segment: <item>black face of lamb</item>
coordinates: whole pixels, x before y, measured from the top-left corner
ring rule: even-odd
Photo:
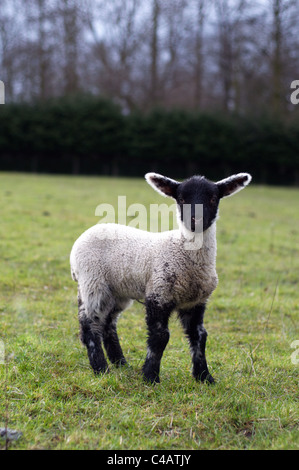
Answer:
[[[247,173],[240,173],[236,174],[214,183],[201,176],[194,176],[184,182],[180,183],[170,178],[154,173],[148,173],[146,176],[148,183],[164,196],[168,196],[174,198],[178,205],[181,220],[188,230],[194,232],[199,232],[207,230],[215,220],[217,216],[219,201],[221,198],[229,196],[239,191],[249,184],[252,176]]]
[[[219,188],[215,183],[211,182],[203,177],[195,176],[185,181],[177,186],[175,198],[179,207],[181,220],[189,231],[196,232],[206,231],[216,219],[220,199],[219,194]]]

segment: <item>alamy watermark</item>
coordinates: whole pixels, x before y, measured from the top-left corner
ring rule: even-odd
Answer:
[[[150,204],[149,209],[149,214],[147,207],[139,203],[133,203],[127,207],[127,203],[126,196],[118,196],[118,201],[117,214],[113,205],[107,203],[103,203],[97,206],[95,210],[95,215],[101,217],[98,223],[116,223],[120,225],[125,225],[143,230],[152,232],[167,231],[178,228],[177,220],[178,214],[177,204],[166,205],[166,203],[158,204]],[[192,250],[201,249],[203,242],[203,204],[196,204],[194,208],[194,212],[191,217],[191,204],[184,204],[182,212],[182,226],[190,229],[184,230],[185,239],[184,248],[187,250]],[[118,237],[120,233],[116,230],[112,231],[108,235],[114,239]],[[181,230],[177,230],[173,235],[181,238]],[[194,219],[192,231],[191,228],[192,224],[191,222],[192,218]],[[107,237],[107,232],[102,235]]]
[[[291,89],[295,89],[296,90],[292,92],[290,98],[291,103],[294,105],[295,105],[299,104],[299,80],[293,80],[290,86]]]
[[[0,105],[3,104],[5,104],[5,87],[4,82],[0,80]]]
[[[292,342],[290,346],[291,346],[292,349],[297,348],[291,355],[291,360],[292,364],[296,365],[299,364],[299,340],[296,340]]]

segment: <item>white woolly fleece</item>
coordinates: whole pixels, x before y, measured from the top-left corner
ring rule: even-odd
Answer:
[[[131,300],[153,296],[160,305],[172,302],[179,308],[190,307],[198,303],[205,303],[217,285],[216,262],[216,226],[214,222],[210,228],[203,233],[202,247],[198,249],[186,249],[186,243],[191,242],[184,237],[180,230],[158,233],[153,233],[122,225],[112,224],[98,224],[90,228],[79,237],[72,248],[70,259],[72,276],[79,284],[80,294],[88,315],[105,314],[116,305],[122,309],[130,305]]]

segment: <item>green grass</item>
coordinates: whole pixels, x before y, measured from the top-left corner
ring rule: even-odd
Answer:
[[[75,284],[70,278],[69,255],[73,242],[86,229],[100,219],[94,215],[96,206],[104,201],[116,205],[118,195],[127,195],[128,203],[138,202],[146,204],[166,202],[141,179],[118,179],[29,175],[0,173],[1,218],[0,231],[0,338],[4,341],[7,361],[0,366],[1,393],[0,408],[0,424],[22,432],[21,439],[8,443],[12,449],[298,449],[298,378],[299,364],[293,364],[291,343],[299,339],[298,322],[299,300],[299,189],[274,188],[251,186],[235,196],[222,201],[218,225],[218,248],[217,267],[220,284],[211,299],[206,313],[205,326],[208,331],[207,356],[210,369],[217,382],[214,386],[196,383],[191,375],[191,363],[187,341],[175,316],[170,321],[171,338],[162,361],[160,385],[150,386],[141,380],[141,367],[146,353],[146,333],[143,306],[136,302],[119,320],[119,333],[123,349],[130,365],[119,370],[112,366],[110,374],[98,377],[94,376],[89,366],[86,352],[79,341]],[[6,447],[2,439],[0,447]]]

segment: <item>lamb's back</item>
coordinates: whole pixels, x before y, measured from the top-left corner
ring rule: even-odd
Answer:
[[[109,287],[113,294],[119,298],[138,299],[154,296],[159,301],[163,303],[174,303],[179,307],[206,301],[218,283],[213,260],[214,258],[213,250],[203,248],[195,252],[184,249],[184,242],[176,231],[157,233],[143,231],[132,227],[114,224],[97,224],[82,234],[74,244],[71,254],[71,269],[73,278],[87,289],[100,289],[103,284]]]
[[[163,242],[160,234],[143,231],[132,227],[115,224],[97,224],[86,231],[78,238],[74,244],[71,254],[71,269],[74,280],[83,281],[88,278],[93,279],[97,279],[99,283],[103,282],[109,285],[109,287],[116,295],[131,298],[139,298],[144,297],[147,283],[152,274],[152,265],[153,259],[157,259],[161,250],[163,251]]]

